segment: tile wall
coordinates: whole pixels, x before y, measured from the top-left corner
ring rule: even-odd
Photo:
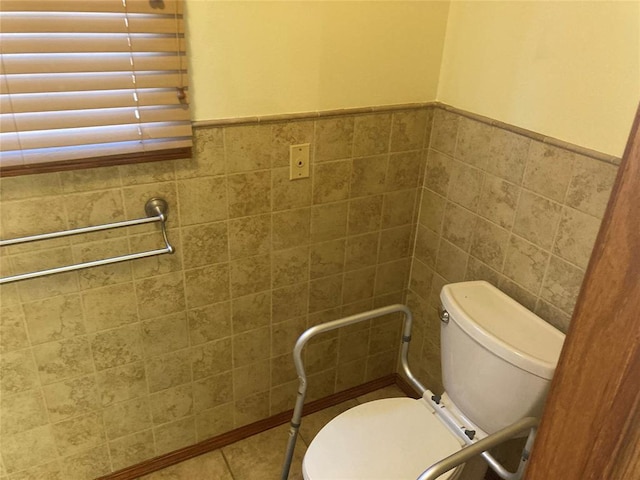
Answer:
[[[425,143],[430,133],[433,110],[422,108],[255,125],[195,128],[194,157],[186,160],[7,178],[0,180],[0,235],[5,238],[142,217],[145,200],[158,195],[169,200],[169,237],[178,253],[3,285],[0,291],[0,479],[89,479],[192,444],[293,407],[297,382],[290,354],[296,337],[308,326],[382,305],[403,301],[410,269]],[[398,319],[385,319],[322,337],[307,347],[306,362],[309,378],[309,399],[316,399],[395,371]],[[162,247],[157,224],[5,248],[0,253],[0,272],[5,275]],[[314,146],[311,179],[292,181],[288,179],[288,145],[307,142]]]
[[[602,156],[574,153],[578,149],[553,146],[540,136],[461,114],[448,108],[437,108],[435,112],[420,200],[419,218],[407,301],[417,317],[411,354],[412,365],[419,365],[417,375],[434,390],[441,391],[438,305],[440,288],[446,283],[467,280],[487,280],[561,330],[566,332],[595,239],[617,171],[616,159],[607,159]]]

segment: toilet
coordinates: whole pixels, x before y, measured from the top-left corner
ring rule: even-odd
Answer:
[[[415,479],[431,465],[463,448],[470,438],[481,439],[525,417],[540,416],[564,339],[562,333],[484,280],[445,285],[441,292],[441,356],[444,393],[438,396],[427,389],[420,399],[392,398],[369,402],[352,408],[333,419],[319,432],[307,449],[303,462],[304,480],[376,480]],[[481,480],[484,476],[487,464],[478,457],[472,461],[459,466],[440,476],[441,480]]]

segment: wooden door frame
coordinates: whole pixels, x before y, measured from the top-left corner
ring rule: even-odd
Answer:
[[[639,107],[607,209],[593,251],[553,381],[525,480],[640,480],[640,111]]]

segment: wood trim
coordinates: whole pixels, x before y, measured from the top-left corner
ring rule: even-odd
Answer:
[[[286,423],[291,420],[293,413],[292,409],[264,419],[192,445],[103,476],[96,480],[132,480],[208,452],[215,450]],[[324,409],[355,398],[387,386],[397,384],[404,392],[404,388],[399,382],[399,374],[391,374],[386,376],[329,396],[307,403],[303,409],[303,415],[308,415]],[[283,444],[283,459],[286,445]],[[409,388],[408,384],[402,380]]]
[[[640,311],[640,157],[640,111],[639,107],[613,190],[588,268],[552,385],[527,474],[526,480],[545,480],[551,478],[578,480],[615,479],[640,479],[640,323],[637,316]]]
[[[190,158],[192,155],[192,147],[188,147],[140,153],[115,155],[109,156],[45,163],[16,166],[11,166],[0,168],[0,177],[7,177],[64,171],[120,165],[160,161]]]

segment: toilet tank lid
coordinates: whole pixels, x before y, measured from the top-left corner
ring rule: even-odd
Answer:
[[[477,342],[503,359],[520,368],[545,379],[550,379],[554,373],[565,336],[564,334],[552,326],[486,281],[472,281],[445,285],[440,295],[444,308],[450,313],[450,320],[454,321],[463,331]]]

